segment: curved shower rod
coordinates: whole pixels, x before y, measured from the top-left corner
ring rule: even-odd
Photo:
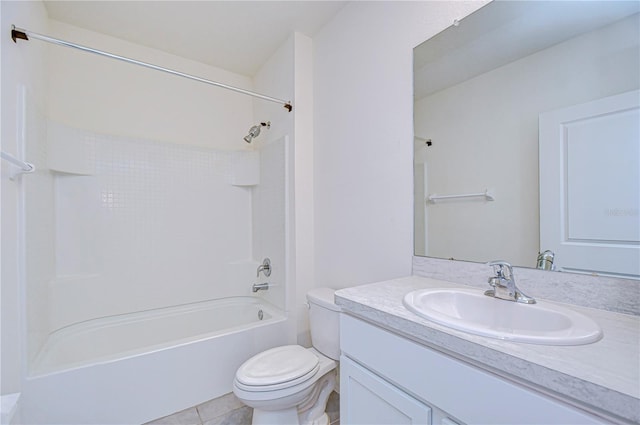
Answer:
[[[28,30],[22,29],[12,25],[11,37],[16,44],[18,39],[27,40],[31,38],[66,47],[75,48],[87,52],[111,58],[167,73],[219,87],[258,98],[280,104],[290,112],[292,111],[292,106],[291,102],[232,86],[166,68],[122,56],[99,50],[33,32]]]

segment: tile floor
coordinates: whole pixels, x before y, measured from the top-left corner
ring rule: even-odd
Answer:
[[[253,411],[238,400],[232,392],[223,396],[159,419],[149,422],[144,425],[251,425]],[[327,413],[329,417],[331,425],[339,425],[339,393],[333,392],[329,398],[327,405]]]

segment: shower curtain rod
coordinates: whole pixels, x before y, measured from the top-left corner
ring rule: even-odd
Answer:
[[[16,44],[18,39],[28,40],[31,38],[36,39],[50,43],[73,48],[83,51],[111,58],[174,75],[201,82],[258,98],[280,104],[291,113],[292,107],[291,102],[268,96],[232,86],[202,78],[159,66],[118,55],[80,45],[33,32],[28,30],[22,29],[12,25],[11,37]]]

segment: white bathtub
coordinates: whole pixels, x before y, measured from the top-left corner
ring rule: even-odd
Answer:
[[[176,412],[230,392],[235,371],[242,362],[258,352],[275,346],[289,343],[287,321],[283,313],[260,299],[251,297],[235,297],[93,320],[64,328],[52,333],[35,362],[30,375],[24,382],[21,401],[23,422],[33,424],[140,424]]]

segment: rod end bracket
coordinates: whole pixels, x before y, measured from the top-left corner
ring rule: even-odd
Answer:
[[[293,111],[292,110],[292,106],[291,103],[285,103],[284,106],[288,111],[289,112]]]
[[[12,25],[11,36],[12,40],[16,43],[17,43],[17,39],[30,40],[25,32],[18,29],[16,29],[15,25]]]

